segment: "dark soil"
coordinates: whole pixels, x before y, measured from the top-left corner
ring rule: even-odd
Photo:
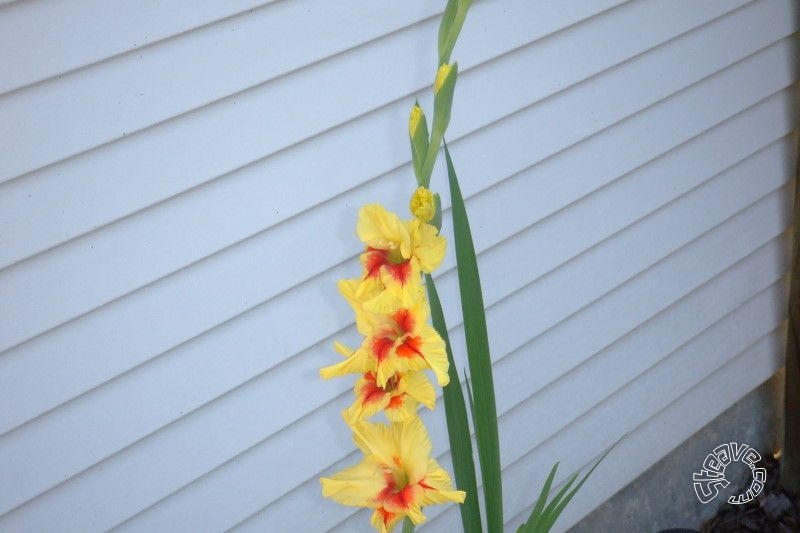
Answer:
[[[800,533],[800,497],[794,496],[786,492],[780,487],[779,469],[779,461],[768,455],[756,465],[767,470],[766,483],[764,488],[757,498],[747,503],[739,505],[724,503],[716,515],[705,523],[700,529],[701,533]]]

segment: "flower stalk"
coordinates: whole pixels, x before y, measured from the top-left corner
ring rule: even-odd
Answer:
[[[338,289],[354,312],[356,326],[364,341],[355,350],[335,342],[334,347],[345,359],[319,371],[324,379],[355,374],[354,403],[342,413],[363,456],[360,463],[321,481],[323,495],[346,505],[373,509],[371,522],[377,531],[386,533],[402,522],[402,533],[408,533],[425,520],[424,506],[459,502],[464,532],[481,533],[483,529],[469,419],[472,415],[484,493],[485,523],[488,533],[501,533],[504,525],[498,423],[485,311],[475,250],[465,206],[445,134],[449,125],[459,65],[450,58],[472,0],[448,0],[440,25],[438,39],[439,63],[433,86],[434,99],[431,129],[421,104],[414,102],[409,115],[408,130],[412,165],[417,185],[409,201],[410,220],[402,220],[379,204],[365,205],[359,212],[356,231],[365,248],[360,257],[361,277],[339,281]],[[443,262],[446,244],[441,232],[442,206],[440,195],[429,188],[440,146],[444,145],[452,214],[457,270],[470,376],[466,376],[469,410],[456,369],[442,307],[432,274]],[[442,388],[456,489],[447,473],[431,456],[431,445],[427,431],[417,414],[420,406],[434,409],[436,393],[429,373]],[[575,485],[577,472],[546,506],[557,467],[553,467],[530,518],[519,530],[528,533],[547,532],[600,461]],[[382,414],[387,423],[375,423],[370,420]]]

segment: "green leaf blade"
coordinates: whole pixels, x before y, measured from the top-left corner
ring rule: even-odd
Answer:
[[[484,306],[476,257],[465,206],[448,148],[444,141],[448,178],[450,186],[457,267],[468,358],[474,396],[475,414],[474,424],[476,433],[479,459],[483,481],[488,532],[501,533],[503,529],[502,489],[497,414]]]
[[[424,275],[429,299],[433,326],[445,342],[449,365],[448,372],[451,382],[443,388],[443,398],[456,486],[460,490],[466,491],[467,496],[460,509],[464,533],[482,533],[481,518],[471,436],[467,415],[465,400],[451,350],[451,346],[441,304],[433,278],[429,275]]]
[[[556,474],[559,464],[557,461],[552,468],[541,490],[536,504],[525,524],[519,530],[524,533],[532,533],[541,516],[548,498],[552,484]]]

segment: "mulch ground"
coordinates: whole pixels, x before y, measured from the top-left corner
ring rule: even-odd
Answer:
[[[780,485],[779,469],[779,461],[769,456],[760,461],[757,466],[766,468],[767,472],[765,487],[758,497],[746,504],[736,505],[724,503],[716,515],[705,523],[700,529],[701,533],[747,533],[751,532],[766,533],[800,533],[800,497],[791,495],[783,490]],[[742,491],[746,490],[746,485]]]

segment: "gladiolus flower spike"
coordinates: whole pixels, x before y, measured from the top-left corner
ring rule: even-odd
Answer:
[[[343,504],[373,509],[372,524],[378,531],[387,532],[406,517],[415,524],[425,521],[421,509],[425,505],[464,501],[465,493],[454,490],[448,474],[430,457],[431,445],[425,429],[417,415],[419,405],[434,409],[436,392],[425,371],[431,371],[441,387],[449,382],[449,365],[444,341],[428,322],[429,308],[421,273],[430,273],[442,263],[447,243],[435,227],[427,223],[433,216],[436,207],[433,193],[420,186],[409,203],[414,218],[405,221],[378,204],[365,205],[358,213],[357,233],[365,248],[360,258],[362,272],[359,278],[340,280],[337,288],[353,310],[357,329],[363,337],[363,343],[355,350],[335,342],[334,349],[345,357],[341,362],[321,369],[320,373],[325,379],[352,374],[360,375],[354,387],[354,403],[341,414],[354,433],[354,440],[365,456],[359,464],[322,480],[323,494]],[[391,425],[373,424],[366,421],[382,412]]]

